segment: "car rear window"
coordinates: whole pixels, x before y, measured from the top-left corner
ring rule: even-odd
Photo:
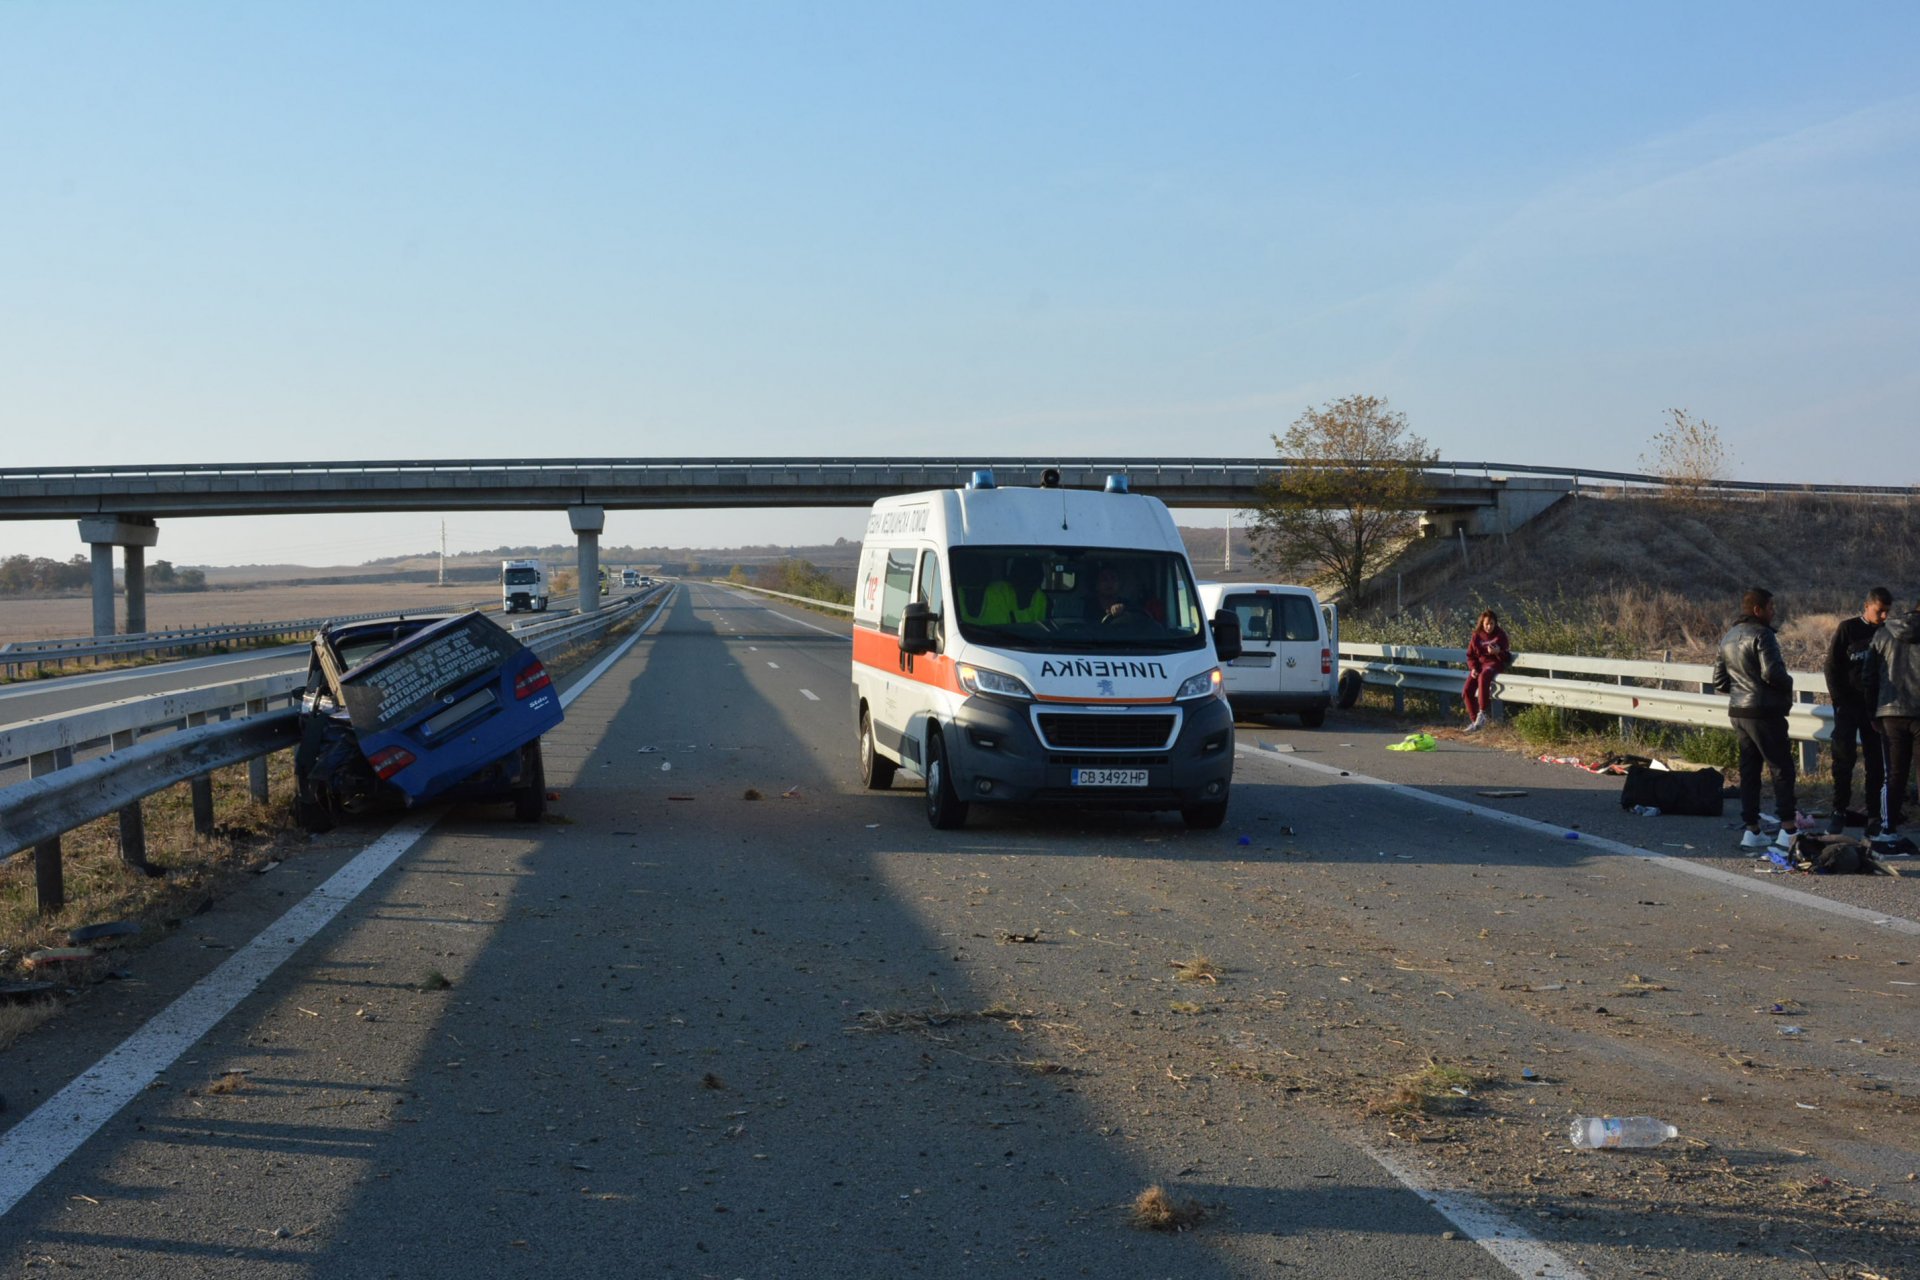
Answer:
[[[342,683],[350,717],[356,730],[367,733],[404,723],[441,704],[444,699],[482,673],[493,671],[523,651],[523,647],[500,627],[476,613],[438,625],[391,656],[371,660],[347,673]]]
[[[1261,644],[1277,641],[1314,641],[1320,638],[1318,613],[1312,600],[1305,596],[1288,593],[1261,593],[1229,595],[1222,603],[1239,616],[1244,643]]]

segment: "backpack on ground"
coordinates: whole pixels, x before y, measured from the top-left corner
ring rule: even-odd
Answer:
[[[1627,768],[1620,803],[1626,810],[1648,805],[1657,808],[1664,814],[1717,817],[1723,815],[1725,779],[1719,770],[1710,768],[1697,770],[1662,770],[1643,765],[1632,765]]]
[[[1816,874],[1874,874],[1874,868],[1865,848],[1861,843],[1844,836],[1805,833],[1795,836],[1792,847],[1792,859],[1804,869]]]

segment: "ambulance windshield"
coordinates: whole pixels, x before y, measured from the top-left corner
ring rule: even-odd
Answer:
[[[1202,613],[1184,558],[1172,552],[1086,547],[966,546],[951,549],[954,606],[961,632],[970,642],[1022,650],[1134,652],[1164,652],[1201,648],[1205,643]]]

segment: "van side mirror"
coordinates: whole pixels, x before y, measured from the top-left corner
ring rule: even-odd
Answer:
[[[912,655],[932,653],[935,647],[934,631],[939,619],[924,602],[916,601],[905,605],[899,627],[899,642],[902,653]]]
[[[1230,662],[1242,655],[1243,647],[1240,623],[1236,613],[1228,609],[1217,610],[1211,623],[1216,652],[1221,663]]]

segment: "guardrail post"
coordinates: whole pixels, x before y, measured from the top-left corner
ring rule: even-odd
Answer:
[[[194,777],[189,783],[192,802],[194,830],[200,834],[211,834],[214,827],[214,815],[211,774]],[[207,712],[192,712],[185,718],[188,729],[207,723]]]
[[[1623,715],[1618,718],[1618,733],[1623,743],[1631,744],[1633,740],[1634,722],[1631,717]],[[1614,677],[1616,685],[1624,687],[1628,684],[1628,677],[1624,675]]]
[[[249,787],[252,798],[257,802],[264,804],[269,800],[268,773],[268,757],[263,755],[249,761]],[[246,714],[250,717],[262,714],[268,709],[266,699],[253,699],[246,702]]]
[[[160,874],[147,861],[143,809],[140,801],[136,801],[118,811],[120,854],[123,865],[147,875]],[[137,731],[129,729],[115,732],[111,735],[111,748],[115,753],[130,748],[137,743]]]
[[[57,837],[35,846],[36,908],[43,915],[59,910],[65,905],[61,838]],[[58,769],[71,762],[71,750],[60,749],[31,755],[28,761],[30,778],[44,776]]]
[[[1404,687],[1396,685],[1393,690],[1393,711],[1396,716],[1405,714],[1406,704]]]

